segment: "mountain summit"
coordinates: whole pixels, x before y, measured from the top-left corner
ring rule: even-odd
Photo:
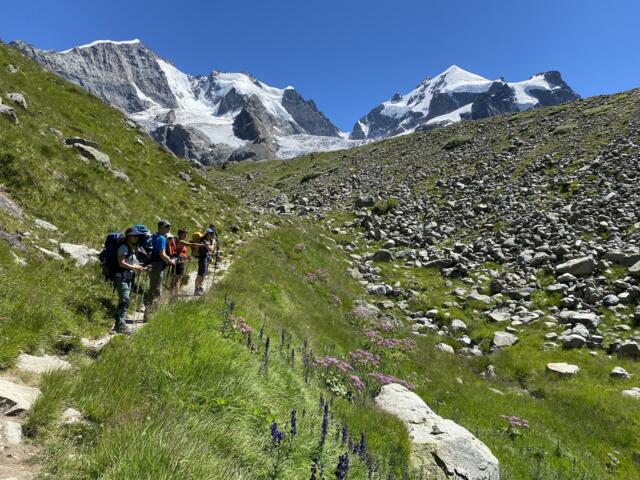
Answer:
[[[206,76],[192,76],[184,73],[170,63],[162,59],[138,40],[119,41],[99,40],[61,52],[40,50],[23,42],[12,42],[13,46],[37,61],[47,69],[81,86],[124,112],[147,129],[151,135],[178,155],[206,164],[219,163],[228,160],[259,159],[294,156],[312,150],[329,150],[352,145],[318,109],[312,100],[305,100],[293,87],[279,88],[272,87],[245,73],[229,73],[214,71]]]
[[[446,125],[464,120],[478,119],[500,114],[517,112],[540,106],[554,105],[578,99],[578,95],[563,81],[559,72],[551,71],[538,74],[523,82],[507,83],[501,79],[493,81],[467,71],[454,64],[436,77],[427,77],[412,91],[404,95],[397,93],[389,100],[377,106],[355,124],[350,136],[353,139],[376,139],[404,134],[419,130],[424,130]]]

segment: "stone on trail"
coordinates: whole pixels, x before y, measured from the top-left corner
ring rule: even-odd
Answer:
[[[98,258],[99,252],[96,250],[83,245],[78,245],[67,243],[59,243],[59,251],[63,256],[72,258],[76,261],[76,265],[80,267],[98,262]]]
[[[16,368],[19,370],[40,374],[57,370],[66,370],[71,368],[71,364],[67,361],[54,356],[45,355],[43,356],[35,356],[27,354],[21,354],[17,357]]]
[[[16,422],[7,420],[0,424],[0,443],[3,443],[7,445],[19,445],[22,441],[22,429],[20,424]]]
[[[111,341],[112,337],[110,334],[105,336],[97,339],[93,339],[81,338],[80,342],[84,348],[95,354],[99,353],[107,344]]]
[[[34,402],[41,393],[39,389],[15,383],[4,378],[0,377],[0,413],[9,416],[13,416],[29,410]]]
[[[596,264],[595,259],[591,256],[587,256],[570,260],[560,264],[556,266],[556,270],[558,274],[562,274],[569,273],[573,275],[580,276],[590,275],[594,271]]]
[[[382,387],[380,394],[375,399],[375,404],[382,410],[400,419],[408,431],[411,442],[411,461],[414,468],[426,470],[427,478],[450,478],[458,480],[499,480],[499,462],[487,446],[463,427],[448,419],[444,419],[431,410],[428,406],[417,394],[398,384],[390,384]]]
[[[547,363],[546,367],[549,371],[563,375],[571,376],[576,374],[581,370],[578,366],[570,364],[563,362],[558,363]]]

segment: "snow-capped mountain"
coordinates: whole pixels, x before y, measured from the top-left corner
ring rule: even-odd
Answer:
[[[423,80],[416,89],[404,95],[397,93],[389,100],[379,105],[356,123],[350,135],[350,139],[375,139],[405,134],[418,130],[425,130],[465,120],[484,118],[500,114],[517,112],[540,106],[555,105],[580,98],[563,80],[559,72],[553,71],[538,74],[525,81],[514,83],[507,83],[501,79],[492,81],[453,65],[437,76]]]
[[[79,85],[123,111],[147,129],[153,137],[178,155],[206,164],[247,159],[283,158],[311,151],[330,150],[349,147],[356,143],[347,139],[317,108],[313,100],[305,100],[292,86],[282,89],[269,86],[246,73],[229,73],[214,71],[207,76],[191,76],[182,72],[169,62],[160,58],[138,40],[120,41],[101,40],[60,52],[39,50],[23,42],[15,42],[11,44],[56,74]]]

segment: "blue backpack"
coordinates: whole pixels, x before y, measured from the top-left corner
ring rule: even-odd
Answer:
[[[115,274],[121,271],[121,269],[118,263],[117,252],[118,248],[124,243],[125,239],[124,235],[119,232],[112,232],[107,235],[103,249],[99,254],[99,258],[102,269],[103,276],[106,281],[115,281]]]

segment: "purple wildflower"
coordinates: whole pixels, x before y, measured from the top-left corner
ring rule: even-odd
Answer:
[[[339,461],[336,470],[336,478],[339,480],[343,480],[347,479],[349,470],[349,460],[348,453],[339,456]]]
[[[352,381],[356,390],[358,391],[362,391],[365,387],[364,383],[362,381],[358,375],[352,375],[351,378]]]
[[[291,428],[290,432],[293,438],[297,433],[297,415],[295,407],[291,412],[291,416],[290,421]]]
[[[272,445],[277,447],[278,446],[279,446],[284,439],[284,434],[280,431],[276,422],[274,421],[271,425],[271,433]]]
[[[328,432],[329,414],[329,410],[328,405],[326,402],[324,405],[322,424],[321,427],[321,445],[325,445],[326,437]]]

